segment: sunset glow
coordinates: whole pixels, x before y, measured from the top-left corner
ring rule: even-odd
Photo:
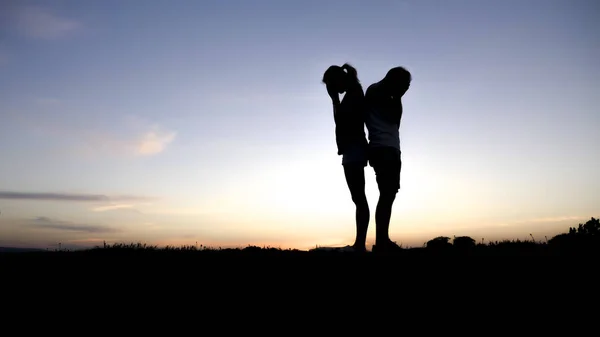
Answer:
[[[201,245],[215,247],[241,247],[252,245],[304,249],[351,244],[355,234],[354,209],[336,150],[331,102],[320,79],[327,66],[348,62],[356,67],[364,88],[383,77],[389,68],[402,65],[413,73],[413,84],[403,99],[404,113],[400,130],[403,163],[400,190],[394,206],[390,230],[392,239],[406,246],[419,246],[435,236],[469,235],[478,241],[552,236],[600,214],[600,80],[597,5],[594,1],[332,1],[156,1],[134,2],[110,1],[1,1],[0,6],[0,182],[0,246],[53,248],[60,242],[63,247],[79,248],[118,242],[140,242],[159,245]],[[367,193],[371,214],[368,242],[373,241],[378,193],[372,168],[367,166]]]

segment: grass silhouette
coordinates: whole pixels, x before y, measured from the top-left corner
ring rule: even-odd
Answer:
[[[536,241],[532,235],[530,240],[508,240],[477,243],[474,239],[464,236],[451,238],[447,237],[438,237],[428,241],[423,247],[413,248],[405,248],[396,255],[411,256],[460,256],[464,255],[479,256],[508,256],[587,255],[600,253],[600,220],[593,217],[584,224],[580,224],[576,227],[570,227],[568,232],[557,235],[543,241]],[[161,247],[139,243],[122,243],[108,244],[82,250],[63,250],[16,253],[21,256],[59,255],[64,256],[92,256],[96,257],[109,256],[115,257],[132,255],[141,256],[252,256],[296,256],[355,255],[352,253],[342,253],[336,250],[326,250],[314,249],[307,251],[269,247],[250,246],[243,248],[218,248],[190,245]],[[378,255],[369,251],[366,255]],[[0,255],[14,254],[5,252]]]
[[[186,303],[201,303],[202,310],[211,311],[217,305],[219,314],[228,313],[232,305],[245,313],[263,313],[260,308],[270,306],[288,315],[290,311],[289,303],[298,303],[299,307],[309,303],[321,303],[325,299],[351,296],[359,289],[373,291],[380,299],[389,296],[403,296],[392,301],[415,299],[428,310],[437,304],[443,308],[454,305],[453,296],[464,302],[468,294],[483,303],[491,302],[484,298],[503,300],[512,299],[530,304],[510,307],[511,312],[518,308],[532,311],[531,303],[546,303],[540,299],[557,302],[553,292],[569,283],[593,288],[593,280],[597,279],[595,266],[600,253],[600,221],[593,218],[587,222],[546,240],[510,240],[478,243],[470,237],[436,237],[418,248],[406,248],[393,256],[371,252],[360,254],[321,250],[304,251],[271,247],[218,248],[192,245],[160,247],[141,243],[115,243],[83,250],[0,253],[0,267],[6,298],[54,298],[43,303],[76,303],[89,300],[99,306],[110,305],[129,314],[139,312],[140,303],[153,302],[141,307],[156,310],[159,298],[168,298]]]

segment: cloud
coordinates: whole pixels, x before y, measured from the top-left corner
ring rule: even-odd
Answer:
[[[583,220],[589,217],[577,216],[562,216],[560,217],[552,217],[538,218],[529,220],[529,222],[559,222],[575,220]]]
[[[176,132],[170,131],[164,131],[159,129],[158,126],[154,126],[152,130],[144,133],[136,143],[135,148],[135,153],[138,155],[145,156],[154,155],[164,151],[167,146],[175,139]]]
[[[131,204],[113,204],[111,205],[101,206],[95,207],[91,209],[93,212],[100,212],[115,211],[119,210],[132,212],[139,213],[143,213],[133,207],[135,207],[135,205]]]
[[[158,215],[181,216],[205,216],[219,214],[225,215],[229,213],[229,210],[225,209],[219,209],[211,207],[207,208],[195,207],[181,207],[177,208],[168,207],[164,208],[154,208],[143,211],[146,215]]]
[[[13,18],[15,26],[20,33],[31,38],[49,40],[55,39],[67,36],[81,27],[81,23],[71,19],[57,16],[49,10],[44,8],[33,6],[28,6],[15,9],[15,14]]]
[[[152,198],[137,196],[115,196],[111,197],[99,194],[77,194],[57,193],[35,192],[24,192],[4,191],[0,191],[0,199],[19,200],[46,201],[57,201],[92,202],[126,201],[132,201],[149,200]]]
[[[99,212],[114,210],[122,209],[133,208],[133,205],[125,204],[117,204],[115,205],[101,206],[93,208],[92,211]]]
[[[74,243],[101,243],[106,241],[105,239],[101,238],[86,238],[84,239],[80,239],[70,240],[67,242]]]
[[[66,221],[62,221],[53,219],[46,217],[36,217],[30,225],[38,228],[49,229],[64,231],[84,232],[89,233],[113,233],[118,231],[113,228],[105,226],[97,225],[93,225],[77,224]]]
[[[506,221],[493,224],[487,226],[477,227],[478,230],[487,230],[497,229],[525,231],[531,231],[535,229],[547,229],[552,230],[560,228],[569,228],[563,226],[571,226],[575,225],[581,221],[584,221],[591,218],[591,216],[577,216],[571,215],[569,216],[534,217],[510,221]],[[475,227],[455,227],[464,230],[471,230]]]
[[[504,225],[510,226],[520,224],[546,223],[552,223],[570,221],[577,221],[585,219],[589,217],[579,216],[557,216],[555,217],[549,217],[533,218],[516,221],[509,223]]]
[[[165,129],[156,124],[151,125],[139,126],[134,126],[131,131],[132,136],[122,136],[101,132],[90,133],[84,136],[93,152],[104,150],[109,153],[123,153],[136,156],[152,156],[163,152],[175,139],[177,132]]]
[[[162,126],[155,122],[150,122],[137,117],[125,116],[119,125],[113,125],[114,129],[99,128],[96,124],[84,122],[78,125],[69,125],[51,114],[40,113],[34,114],[20,114],[14,113],[9,116],[22,126],[37,134],[43,134],[66,140],[78,154],[92,158],[105,154],[110,156],[121,155],[139,157],[152,156],[164,152],[177,136],[177,132]],[[65,103],[57,98],[48,97],[44,98],[39,97],[33,100],[38,106],[56,107]]]

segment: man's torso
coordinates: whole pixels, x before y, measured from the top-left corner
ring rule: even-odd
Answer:
[[[402,111],[402,105],[396,106],[392,103],[391,97],[387,97],[380,89],[378,82],[368,87],[365,97],[367,106],[366,126],[368,131],[369,143],[371,147],[392,147],[400,150],[399,129],[399,118],[395,121],[392,116],[396,115],[401,117]],[[392,109],[401,109],[398,111],[392,111]]]

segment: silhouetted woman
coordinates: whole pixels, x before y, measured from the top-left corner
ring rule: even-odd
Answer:
[[[348,64],[342,66],[332,65],[325,71],[322,81],[326,85],[327,91],[332,100],[335,125],[335,132],[338,154],[342,156],[342,163],[346,179],[353,201],[356,206],[356,238],[353,245],[345,247],[345,250],[366,251],[366,238],[370,215],[369,207],[365,193],[365,180],[364,169],[367,165],[368,157],[367,151],[368,145],[365,132],[365,125],[366,107],[363,89],[358,78],[356,69]],[[346,92],[341,102],[338,95]]]

